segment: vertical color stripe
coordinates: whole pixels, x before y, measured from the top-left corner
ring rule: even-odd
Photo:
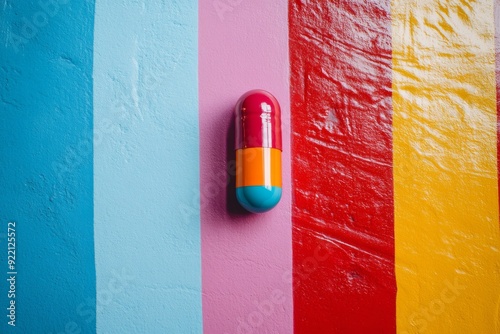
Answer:
[[[92,63],[94,2],[90,1],[79,2],[15,1],[2,1],[0,25],[0,163],[0,259],[1,277],[0,282],[1,333],[26,333],[95,332],[95,318],[82,318],[77,312],[86,300],[95,298],[95,276],[93,239]],[[15,222],[15,298],[8,298],[8,291],[13,289],[7,284],[7,270],[7,231],[9,221]],[[7,325],[9,300],[15,301],[15,327]]]
[[[500,193],[500,0],[494,0],[494,14],[495,36],[495,63],[496,91],[496,99],[497,121],[497,165],[499,185],[499,195]],[[500,329],[500,303],[498,308],[499,312],[499,318],[498,316],[499,327]],[[500,195],[499,200],[500,202]]]
[[[248,333],[292,333],[292,327],[290,182],[289,109],[287,6],[286,1],[250,1],[217,1],[199,1],[200,11],[199,59],[200,65],[200,132],[201,186],[200,190],[202,233],[203,308],[204,330],[205,334]],[[234,107],[240,96],[251,89],[265,89],[277,97],[282,109],[283,137],[283,196],[279,204],[271,211],[261,214],[249,214],[236,204],[234,177],[235,156],[234,149]],[[227,164],[230,170],[231,182],[227,183]]]
[[[406,333],[498,333],[498,313],[500,290],[500,252],[497,164],[496,155],[496,110],[493,0],[463,1],[413,0],[415,1],[392,1],[393,31],[394,150],[396,273],[398,285],[397,312],[398,332]]]
[[[395,287],[394,265],[391,103],[391,43],[389,1],[338,1],[334,4],[320,1],[307,2],[292,0],[290,10],[290,38],[292,77],[292,104],[294,205],[293,222],[295,333],[395,333]]]
[[[97,328],[100,333],[200,333],[202,329],[201,298],[201,272],[199,206],[192,191],[199,186],[198,88],[197,83],[197,26],[198,14],[196,1],[110,1],[98,0],[96,8],[95,47],[95,177],[95,228],[97,287]],[[186,221],[179,208],[180,204],[189,202],[193,213]]]
[[[499,193],[500,194],[500,0],[494,0],[494,10],[495,42],[496,78],[496,100],[497,122],[497,173]],[[500,332],[500,296],[497,305],[497,313],[495,323],[495,328],[497,332]],[[500,195],[499,199],[500,202]]]

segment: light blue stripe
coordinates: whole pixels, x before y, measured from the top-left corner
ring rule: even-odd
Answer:
[[[94,58],[94,132],[96,137],[94,162],[95,202],[95,240],[97,283],[97,329],[99,333],[202,333],[200,228],[198,193],[199,185],[199,136],[198,119],[197,44],[198,13],[197,1],[113,1],[97,0],[96,7]],[[189,215],[183,216],[181,207],[190,202]]]
[[[93,47],[94,1],[29,1],[7,0],[0,3],[0,260],[0,333],[95,333],[95,279],[93,229],[92,65]],[[6,309],[8,301],[6,232],[8,221],[16,221],[16,327],[7,325]]]

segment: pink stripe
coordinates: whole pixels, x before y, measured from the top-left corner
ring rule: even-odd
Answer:
[[[199,82],[201,173],[201,228],[202,250],[203,316],[205,334],[246,333],[293,333],[293,311],[291,277],[292,265],[290,163],[288,26],[287,21],[287,1],[252,0],[254,1],[199,1]],[[247,214],[236,204],[233,179],[226,187],[227,166],[234,166],[234,139],[233,114],[234,106],[240,96],[247,91],[255,88],[267,90],[276,96],[282,108],[283,138],[283,197],[277,207],[265,214]]]

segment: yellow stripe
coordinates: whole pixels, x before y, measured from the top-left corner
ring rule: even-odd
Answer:
[[[500,294],[500,245],[496,150],[496,105],[493,0],[465,0],[449,1],[427,0],[392,0],[393,70],[395,222],[396,274],[398,288],[397,301],[397,333],[500,333],[498,325]]]

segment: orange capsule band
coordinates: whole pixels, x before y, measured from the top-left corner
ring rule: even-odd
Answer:
[[[252,148],[240,149],[236,150],[236,187],[251,186],[271,186],[282,187],[281,170],[281,152],[279,149],[271,148],[256,147]]]

